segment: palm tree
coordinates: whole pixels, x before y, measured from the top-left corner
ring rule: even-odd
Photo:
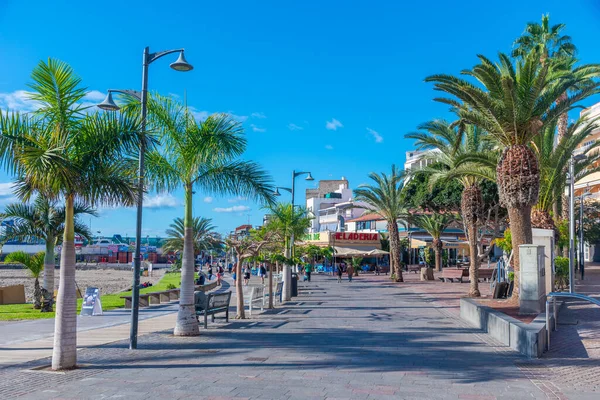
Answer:
[[[415,139],[416,150],[429,150],[425,157],[428,166],[419,170],[419,173],[429,174],[429,181],[431,185],[440,180],[457,179],[463,186],[461,197],[461,215],[465,225],[465,232],[469,242],[470,258],[470,284],[469,297],[480,297],[480,292],[478,286],[478,273],[480,262],[478,254],[478,231],[483,215],[484,203],[480,186],[482,178],[470,173],[474,169],[482,168],[471,163],[465,163],[465,159],[473,154],[481,156],[494,154],[492,143],[486,138],[485,134],[479,127],[467,124],[451,124],[442,120],[435,120],[419,126],[419,129],[425,131],[405,135],[406,138]]]
[[[269,212],[272,216],[266,226],[267,231],[275,232],[284,242],[285,256],[288,261],[293,257],[289,252],[289,244],[292,236],[295,240],[300,240],[310,226],[311,222],[311,217],[306,209],[301,207],[294,207],[289,203],[280,203],[270,207]],[[286,262],[283,267],[284,293],[284,300],[290,300],[291,296],[291,285],[287,283],[291,282],[291,262]]]
[[[0,116],[0,158],[8,172],[16,176],[16,194],[27,202],[34,193],[65,201],[65,217],[60,270],[60,280],[57,300],[52,368],[56,370],[74,368],[76,364],[76,332],[77,328],[75,286],[74,207],[77,200],[94,207],[99,204],[112,205],[134,205],[137,198],[131,159],[125,155],[136,153],[141,141],[138,119],[125,114],[107,113],[86,114],[80,103],[87,91],[80,86],[81,81],[67,64],[56,60],[50,59],[38,64],[33,71],[30,98],[40,106],[38,110],[31,114],[12,113],[7,111]]]
[[[565,24],[557,24],[550,26],[549,15],[545,13],[542,17],[541,24],[533,22],[528,23],[524,33],[514,43],[513,57],[524,59],[528,54],[536,53],[540,58],[541,65],[549,64],[551,68],[572,73],[578,75],[581,79],[577,81],[577,85],[573,88],[567,88],[556,100],[557,104],[564,101],[569,97],[569,91],[589,85],[593,85],[593,79],[600,77],[600,67],[596,64],[575,68],[576,61],[577,47],[572,43],[571,36],[561,35],[566,26]],[[567,133],[568,125],[568,112],[563,112],[557,120],[558,136],[557,144],[561,142]],[[557,219],[559,206],[562,202],[562,218],[568,219],[567,197],[564,194],[559,198],[552,205]],[[561,174],[566,175],[566,166]]]
[[[435,255],[435,266],[437,271],[442,271],[442,255],[443,243],[441,239],[443,233],[449,225],[455,222],[455,217],[451,214],[445,214],[435,213],[427,215],[426,214],[414,216],[412,221],[415,225],[429,233],[432,237],[433,240],[432,245]],[[474,258],[473,253],[470,258]]]
[[[408,211],[401,195],[403,185],[402,172],[394,165],[392,165],[390,176],[384,173],[378,174],[373,172],[369,174],[369,178],[375,183],[372,185],[361,185],[354,191],[355,197],[355,201],[361,201],[367,203],[370,208],[369,212],[378,213],[386,220],[389,234],[390,250],[390,275],[395,278],[396,282],[403,282],[402,271],[400,261],[400,248],[399,244],[400,240],[397,220],[408,215]]]
[[[202,251],[215,250],[221,247],[222,243],[221,239],[215,231],[215,226],[211,224],[213,219],[201,217],[194,217],[192,223],[194,235],[193,242],[195,255]],[[164,252],[173,252],[178,253],[183,251],[184,246],[185,224],[182,218],[177,217],[166,231],[168,237],[165,241],[162,247]]]
[[[513,45],[514,49],[512,53],[513,57],[524,59],[529,54],[533,52],[539,54],[541,64],[549,63],[556,68],[566,68],[571,69],[570,61],[575,59],[577,52],[577,48],[572,42],[570,36],[562,35],[562,32],[567,25],[563,24],[550,25],[549,14],[542,15],[542,16],[541,23],[529,22],[522,36],[516,39]],[[568,114],[564,113],[559,117],[558,124],[558,140],[560,141],[566,133],[568,122]],[[557,102],[564,101],[568,95],[566,90],[558,97]]]
[[[29,271],[35,280],[34,287],[34,309],[41,309],[41,300],[42,294],[39,283],[39,278],[44,268],[44,258],[45,256],[43,252],[33,255],[28,254],[22,251],[17,251],[7,255],[4,262],[11,263],[19,263],[25,266]]]
[[[562,31],[566,28],[566,24],[556,24],[550,27],[549,14],[542,15],[541,24],[534,22],[527,23],[526,28],[522,36],[516,39],[513,45],[512,57],[525,59],[532,51],[536,51],[540,57],[540,61],[544,63],[549,59],[561,59],[575,57],[577,52],[576,46],[573,44],[570,36],[562,35]]]
[[[480,85],[475,85],[466,80],[449,75],[434,75],[425,79],[430,82],[434,82],[436,90],[443,91],[457,98],[439,98],[435,100],[451,105],[463,122],[478,126],[489,133],[487,134],[504,148],[497,166],[497,181],[500,201],[508,210],[513,243],[515,268],[515,302],[518,298],[519,245],[532,243],[531,208],[537,203],[539,190],[539,165],[536,155],[528,146],[531,140],[541,132],[546,126],[555,122],[561,114],[573,109],[578,102],[596,92],[596,85],[587,85],[580,89],[575,89],[569,98],[557,104],[556,101],[567,89],[576,87],[580,78],[567,72],[551,70],[547,64],[542,64],[539,57],[533,52],[515,64],[506,54],[499,54],[500,61],[496,64],[483,56],[479,56],[481,63],[470,70],[466,70],[461,73],[479,81]]]
[[[65,207],[57,206],[56,202],[45,196],[41,195],[36,197],[34,204],[13,203],[6,206],[4,212],[0,214],[1,219],[11,219],[16,222],[13,227],[4,234],[2,241],[39,239],[44,240],[46,247],[44,265],[44,274],[42,287],[50,293],[54,293],[54,280],[55,260],[54,247],[59,244],[64,232],[65,214]],[[89,240],[92,236],[88,227],[76,217],[83,214],[97,216],[96,210],[80,201],[76,201],[73,208],[74,220],[74,232],[79,235]]]
[[[194,221],[192,213],[192,197],[194,188],[202,189],[205,193],[223,195],[228,194],[242,196],[269,203],[274,201],[273,190],[269,176],[257,163],[237,160],[247,147],[241,124],[225,114],[210,115],[204,122],[197,122],[186,107],[167,97],[157,96],[150,100],[151,126],[159,135],[162,140],[163,146],[148,152],[146,157],[147,175],[157,191],[172,191],[180,187],[184,189],[184,235],[180,302],[174,334],[180,336],[200,335],[194,308]]]
[[[590,135],[598,126],[597,120],[588,120],[580,118],[568,127],[565,133],[557,144],[554,143],[556,128],[556,123],[550,124],[537,136],[531,141],[531,146],[538,158],[540,165],[540,191],[538,203],[534,207],[532,211],[532,227],[547,229],[556,229],[552,214],[554,205],[561,201],[566,183],[566,171],[572,154]],[[584,150],[587,154],[586,159],[575,164],[575,173],[577,181],[590,174],[598,171],[598,162],[600,158],[598,151],[600,141],[595,141]],[[558,214],[553,216],[557,218]]]

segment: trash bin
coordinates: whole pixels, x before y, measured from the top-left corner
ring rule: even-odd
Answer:
[[[297,297],[298,295],[298,274],[296,273],[292,273],[291,276],[291,296],[293,297]]]

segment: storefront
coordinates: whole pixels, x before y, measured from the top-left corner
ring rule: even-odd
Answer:
[[[376,250],[381,250],[380,233],[334,232],[320,232],[306,235],[303,241],[307,244],[316,245],[320,247],[333,247],[337,257],[369,256],[369,252]]]

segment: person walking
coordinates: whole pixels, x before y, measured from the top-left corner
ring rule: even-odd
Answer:
[[[244,281],[244,285],[247,286],[248,286],[251,274],[251,270],[249,266],[246,266],[245,270],[244,271],[244,275],[243,277]]]
[[[341,283],[342,281],[343,271],[343,267],[341,263],[336,266],[336,271],[338,279],[338,283]]]
[[[212,280],[213,273],[213,269],[211,264],[208,269],[208,280]]]
[[[311,280],[312,266],[311,264],[307,264],[305,267],[304,272],[305,270],[305,274],[307,277],[308,282],[312,281]]]
[[[231,262],[228,264],[228,271],[230,275],[232,273],[233,265]]]
[[[348,277],[349,282],[352,282],[352,280],[354,272],[354,267],[350,264],[349,264],[346,269],[346,270]]]
[[[217,271],[217,286],[221,286],[221,280],[223,276],[224,271],[222,266],[218,266]]]
[[[260,275],[262,285],[266,284],[265,283],[265,278],[267,274],[267,272],[266,268],[264,264],[261,264],[259,268],[259,277]]]

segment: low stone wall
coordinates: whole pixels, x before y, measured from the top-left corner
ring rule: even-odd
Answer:
[[[196,291],[200,291],[207,292],[217,287],[217,282],[216,280],[212,282],[204,285],[196,285],[195,288]]]
[[[527,324],[505,314],[492,308],[479,304],[476,300],[468,298],[462,298],[460,301],[460,315],[462,319],[480,329],[505,345],[531,358],[537,358],[541,357],[546,348],[546,336],[545,313],[539,314],[531,323]],[[553,316],[551,316],[551,327],[553,323]]]
[[[11,270],[16,269],[24,269],[25,267],[21,264],[4,263],[0,263],[0,269],[9,269]]]

